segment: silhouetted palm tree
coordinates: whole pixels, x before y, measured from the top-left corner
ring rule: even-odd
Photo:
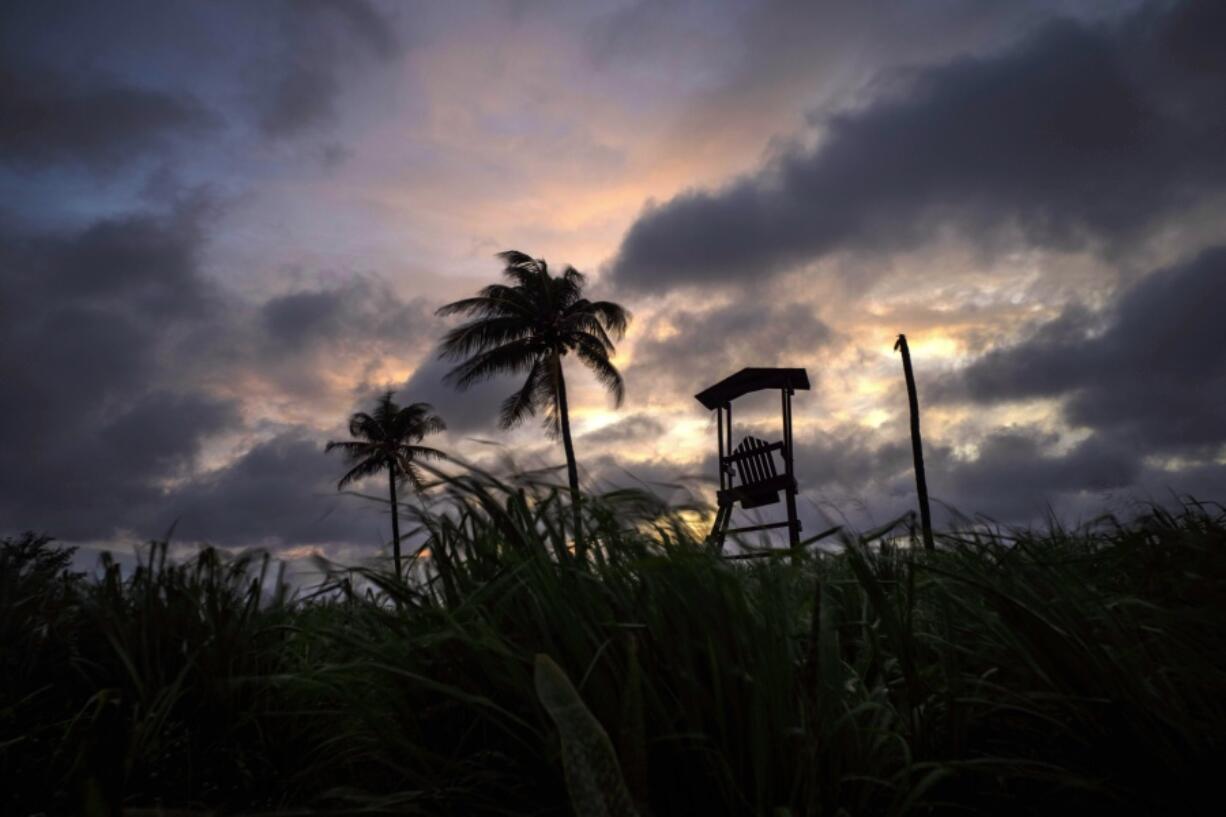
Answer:
[[[415,461],[442,459],[445,455],[439,450],[418,444],[428,435],[440,432],[446,428],[444,421],[433,413],[432,406],[426,403],[415,403],[402,407],[393,401],[393,392],[388,391],[379,398],[373,413],[357,412],[349,420],[349,430],[352,440],[327,442],[325,452],[341,449],[352,466],[338,481],[338,490],[355,481],[387,470],[389,480],[389,492],[392,517],[394,565],[397,578],[401,578],[401,557],[398,515],[397,482],[407,480],[414,490],[420,492],[423,487],[422,476]]]
[[[505,429],[544,409],[546,429],[553,435],[561,434],[566,457],[577,553],[583,555],[578,474],[569,421],[569,412],[562,358],[572,351],[613,395],[619,407],[625,394],[622,377],[609,358],[615,351],[613,340],[623,338],[630,316],[627,310],[612,302],[583,299],[584,275],[568,266],[555,278],[544,261],[517,251],[499,253],[509,283],[488,285],[475,297],[459,300],[437,310],[440,317],[463,313],[473,319],[447,332],[441,344],[441,357],[465,360],[450,371],[446,379],[460,389],[500,374],[527,374],[522,387],[501,404],[500,423]]]

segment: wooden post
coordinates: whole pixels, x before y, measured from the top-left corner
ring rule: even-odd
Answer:
[[[789,545],[793,552],[792,559],[796,558],[800,543],[800,526],[796,505],[796,488],[794,472],[791,405],[792,389],[781,389],[781,410],[784,428],[783,433],[784,437],[783,454],[786,474],[788,478],[788,483],[785,489],[785,499],[788,522]]]
[[[733,420],[733,416],[731,403],[725,404],[726,420],[726,442],[727,450],[730,454],[733,449],[733,433],[732,428]]]
[[[924,545],[927,550],[935,550],[934,544],[921,438],[918,398],[909,349],[905,335],[900,333],[894,347],[895,351],[901,351],[903,366],[908,394],[913,455]]]

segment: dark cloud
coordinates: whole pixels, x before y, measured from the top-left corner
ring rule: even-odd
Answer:
[[[224,468],[193,480],[162,498],[150,523],[153,529],[176,521],[176,537],[190,541],[206,541],[214,544],[246,546],[258,544],[270,547],[359,541],[381,546],[388,537],[382,519],[358,498],[337,495],[336,481],[346,468],[339,455],[324,456],[322,441],[299,431],[290,431],[254,446]]]
[[[1041,397],[1063,397],[1067,422],[1117,436],[1147,450],[1212,447],[1226,443],[1222,406],[1226,405],[1226,326],[1220,305],[1226,301],[1226,247],[1216,247],[1174,267],[1151,274],[1121,296],[1104,315],[1093,315],[1080,308],[1069,309],[1059,318],[1038,328],[1028,340],[984,355],[937,392],[938,398],[991,402]]]
[[[435,332],[431,307],[421,299],[402,299],[386,280],[372,274],[354,274],[341,280],[301,286],[258,303],[231,296],[223,306],[209,310],[209,319],[182,338],[180,363],[184,376],[234,389],[237,383],[262,398],[295,403],[299,407],[332,403],[339,382],[356,380],[368,384],[363,393],[384,389],[387,368],[415,355]]]
[[[384,342],[402,347],[411,346],[436,330],[431,309],[422,298],[403,301],[386,282],[374,276],[355,276],[340,284],[317,289],[302,289],[271,298],[259,307],[259,320],[269,340],[278,346],[297,349],[322,344],[332,346],[355,343],[365,346],[372,342]]]
[[[696,465],[664,459],[628,461],[613,454],[590,454],[581,458],[580,466],[582,482],[596,493],[629,489],[647,491],[660,498],[675,503],[690,503],[707,501],[703,498],[704,490],[714,486],[715,470],[704,474]],[[560,450],[550,461],[559,463],[555,478],[559,486],[565,486],[566,476]]]
[[[1222,497],[1226,497],[1226,464],[1216,463],[1205,463],[1199,465],[1185,466],[1175,469],[1147,468],[1138,481],[1137,489],[1129,498],[1133,503],[1140,502],[1170,506],[1172,498],[1189,499],[1208,502],[1220,502]]]
[[[92,480],[100,474],[125,473],[183,476],[183,468],[192,464],[199,450],[200,441],[214,433],[236,427],[240,421],[237,406],[232,402],[211,398],[205,395],[154,391],[102,427],[97,434],[97,441],[115,454],[107,464],[81,457],[80,450],[67,450],[62,453],[76,462],[90,462],[92,473],[87,476]]]
[[[74,233],[7,234],[1,251],[5,274],[0,280],[0,302],[5,304],[0,325],[0,417],[0,527],[41,527],[67,537],[105,536],[139,516],[145,505],[160,496],[167,480],[183,476],[194,463],[205,439],[238,423],[237,406],[175,385],[165,359],[173,335],[202,320],[214,293],[197,272],[201,233],[209,208],[189,203],[166,215],[143,214],[103,220]]]
[[[326,1],[192,5],[132,2],[102,4],[70,1],[6,8],[0,34],[0,173],[31,199],[0,222],[0,444],[0,529],[38,527],[71,539],[107,539],[121,533],[160,535],[186,503],[208,515],[224,515],[217,503],[264,505],[284,517],[314,518],[326,506],[310,490],[296,493],[268,478],[264,466],[277,460],[307,475],[338,465],[325,459],[304,429],[288,432],[201,480],[201,469],[225,453],[220,444],[268,434],[267,404],[292,405],[296,418],[335,398],[338,381],[381,377],[388,363],[416,352],[431,312],[418,301],[405,301],[375,275],[355,275],[338,283],[302,287],[262,302],[241,296],[205,273],[205,256],[225,207],[192,187],[202,177],[237,198],[253,191],[245,178],[226,176],[272,138],[307,135],[337,116],[341,95],[371,68],[393,60],[402,48],[393,22],[373,3]],[[347,148],[334,141],[319,145],[326,160],[339,162]],[[237,526],[217,534],[237,542]]]
[[[806,304],[794,303],[778,306],[765,299],[760,301],[749,299],[710,309],[677,310],[661,313],[641,331],[648,337],[636,343],[632,363],[624,372],[628,392],[634,400],[650,401],[651,397],[669,397],[695,394],[712,383],[746,366],[795,366],[835,340],[834,332]],[[664,324],[672,333],[653,338]]]
[[[580,439],[586,443],[601,446],[636,442],[661,436],[666,432],[664,425],[657,419],[647,414],[634,414],[582,435]]]
[[[17,67],[0,60],[0,162],[16,168],[37,168],[59,164],[79,164],[95,172],[111,172],[124,165],[147,160],[149,152],[163,150],[175,139],[200,136],[218,125],[218,118],[191,94],[173,94],[97,77],[71,78],[56,71],[32,65]]]
[[[1091,241],[1122,242],[1179,211],[1205,191],[1221,190],[1226,170],[1226,56],[1217,44],[1226,37],[1226,7],[1188,2],[1151,6],[1118,23],[1093,25],[1070,20],[1050,23],[1007,52],[881,77],[871,103],[821,121],[818,147],[785,149],[762,171],[717,191],[689,191],[662,205],[649,207],[627,233],[611,269],[615,279],[625,285],[654,291],[681,284],[728,282],[771,274],[841,250],[889,251],[918,246],[948,223],[983,245],[1013,235],[1032,245],[1072,249]]]
[[[845,493],[856,493],[873,484],[885,484],[910,470],[911,462],[910,443],[904,440],[884,441],[862,429],[842,428],[829,433],[817,433],[807,438],[799,436],[794,444],[794,464],[799,479],[819,493],[833,491]],[[775,439],[781,436],[777,429],[770,438]]]
[[[50,301],[67,296],[77,303],[118,310],[137,316],[146,323],[159,324],[203,313],[217,293],[199,274],[201,247],[214,205],[207,197],[189,197],[167,213],[140,213],[103,218],[75,234],[46,236],[33,253],[41,267],[37,284]]]
[[[0,46],[0,165],[31,170],[78,166],[107,177],[128,166],[157,166],[174,160],[189,164],[222,144],[250,146],[250,136],[280,138],[301,135],[336,119],[338,99],[370,68],[387,64],[402,51],[396,23],[367,0],[314,0],[186,6],[127,0],[107,4],[68,1],[7,8]],[[250,126],[222,129],[222,123]]]
[[[772,136],[798,126],[804,110],[857,98],[862,86],[884,66],[932,64],[956,55],[994,51],[1055,14],[1090,13],[1119,15],[1124,8],[1094,8],[1075,0],[1034,0],[1025,3],[987,4],[974,0],[945,0],[939,3],[916,3],[911,0],[874,0],[865,4],[840,0],[758,0],[754,2],[657,2],[649,0],[617,5],[594,20],[587,33],[587,53],[602,71],[613,65],[659,82],[658,76],[673,80],[701,75],[703,88],[688,100],[671,137],[694,153],[762,143],[764,123]]]
[[[6,431],[0,469],[0,524],[4,529],[35,528],[50,531],[65,538],[106,538],[125,528],[138,527],[163,500],[166,482],[186,476],[195,464],[204,439],[235,426],[239,419],[235,404],[198,395],[156,392],[127,399],[122,407],[105,412],[76,395],[63,395],[71,401],[64,407],[42,406],[45,412],[36,425]],[[142,533],[150,535],[161,532],[145,528]]]
[[[976,458],[960,459],[941,451],[927,462],[931,496],[966,514],[981,514],[1005,523],[1027,523],[1042,520],[1050,511],[1065,519],[1097,513],[1118,496],[1133,495],[1143,467],[1138,451],[1094,435],[1063,453],[1053,452],[1054,436],[1026,428],[1012,428],[993,433],[980,443]]]
[[[276,15],[278,28],[284,33],[280,54],[266,75],[266,83],[259,95],[259,126],[265,134],[275,137],[291,136],[333,119],[344,77],[352,64],[369,60],[388,61],[398,53],[400,46],[392,24],[375,6],[364,0],[311,0],[301,3],[287,3],[269,11]]]
[[[187,326],[215,296],[214,290],[197,274],[203,221],[208,217],[208,207],[189,203],[165,215],[144,214],[104,219],[79,230],[35,233],[9,231],[0,243],[5,276],[0,277],[0,302],[5,303],[0,350],[8,373],[36,393],[67,382],[99,402],[145,382],[157,362],[159,334],[172,324]],[[37,399],[21,398],[21,403],[40,403]]]
[[[262,129],[270,135],[279,136],[292,134],[333,116],[333,102],[339,86],[332,72],[307,65],[301,65],[287,70],[272,87],[266,98],[260,122]]]
[[[390,59],[400,51],[401,43],[390,19],[373,3],[366,0],[310,0],[305,2],[298,0],[293,5],[296,13],[301,13],[303,8],[314,7],[325,19],[325,25],[329,16],[347,29],[350,34],[372,54],[382,59]]]
[[[355,517],[334,499],[334,480],[342,464],[323,455],[322,441],[303,429],[288,430],[211,474],[201,476],[203,446],[220,435],[248,433],[238,400],[214,396],[214,385],[240,395],[253,379],[274,379],[279,393],[318,398],[334,388],[320,380],[340,366],[371,366],[420,342],[432,310],[418,301],[405,302],[374,276],[360,276],[330,287],[294,291],[256,305],[212,284],[202,271],[202,256],[217,204],[195,195],[168,212],[139,212],[102,219],[73,230],[35,231],[7,230],[0,246],[0,401],[0,530],[39,528],[70,540],[104,540],[128,531],[140,537],[162,536],[176,519],[182,519],[179,536],[231,544],[339,541]]]
[[[480,436],[497,431],[500,404],[522,386],[522,378],[500,377],[478,383],[461,392],[443,380],[454,365],[453,361],[442,360],[431,354],[417,368],[398,392],[405,402],[425,402],[431,404],[448,425],[448,431],[453,434],[470,434]]]

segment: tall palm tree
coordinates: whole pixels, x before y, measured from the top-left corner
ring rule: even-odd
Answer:
[[[630,320],[629,312],[616,303],[583,299],[584,276],[568,265],[558,277],[551,274],[545,261],[514,250],[500,253],[507,283],[492,284],[482,289],[477,296],[449,303],[438,310],[440,316],[463,314],[472,319],[450,330],[442,340],[440,356],[462,361],[449,372],[446,379],[462,391],[474,383],[502,374],[527,374],[522,386],[501,404],[500,425],[507,429],[543,409],[545,429],[553,436],[561,435],[566,458],[577,554],[581,557],[586,553],[582,535],[578,473],[570,427],[568,402],[562,359],[573,351],[621,405],[625,393],[622,377],[610,359]]]
[[[393,400],[393,392],[389,391],[380,396],[372,413],[358,412],[352,415],[349,422],[350,441],[328,441],[324,452],[341,449],[351,466],[338,482],[338,490],[355,481],[386,470],[388,474],[390,503],[392,516],[392,536],[395,572],[398,580],[402,573],[397,491],[397,483],[404,479],[419,493],[423,487],[422,476],[415,461],[443,459],[445,455],[439,450],[419,444],[426,436],[446,429],[444,421],[433,413],[432,406],[426,403],[415,403],[402,407]]]

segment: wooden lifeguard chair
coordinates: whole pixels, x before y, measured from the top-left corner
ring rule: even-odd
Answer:
[[[719,485],[716,517],[707,541],[712,549],[721,551],[726,534],[751,532],[786,527],[791,548],[799,547],[801,526],[796,510],[797,485],[794,474],[791,401],[795,390],[810,390],[806,369],[800,368],[746,368],[698,393],[695,398],[708,409],[716,411],[719,452]],[[783,440],[771,443],[748,435],[733,448],[732,401],[746,394],[767,389],[780,389]],[[783,494],[787,515],[786,521],[728,529],[733,508],[738,502],[744,510],[777,504],[781,493]],[[776,467],[775,452],[781,452],[782,469]]]

